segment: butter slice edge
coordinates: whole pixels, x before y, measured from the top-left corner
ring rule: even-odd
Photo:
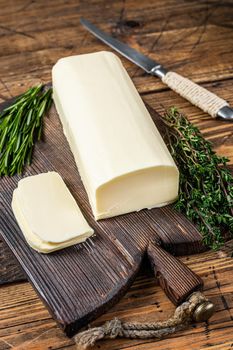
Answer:
[[[62,249],[75,244],[83,242],[94,233],[93,229],[89,226],[77,204],[59,174],[50,171],[49,173],[41,174],[25,178],[19,181],[18,187],[14,190],[12,202],[12,209],[17,221],[26,240],[31,247],[36,250],[43,253],[47,253]],[[53,203],[50,201],[52,196],[48,196],[44,198],[44,202],[38,203],[37,211],[38,215],[38,221],[35,226],[32,225],[33,221],[33,218],[26,215],[31,213],[22,211],[22,197],[26,197],[24,199],[30,207],[32,203],[32,213],[34,209],[35,200],[31,198],[36,195],[33,192],[31,197],[26,189],[24,193],[24,184],[30,182],[33,178],[37,177],[37,181],[42,175],[44,180],[49,177],[50,179],[55,177],[58,185],[62,186],[67,195],[66,200],[70,201],[71,201],[71,208],[76,209],[72,214],[76,216],[73,228],[77,231],[69,235],[64,231],[64,236],[61,231],[65,229],[65,224],[60,231],[60,227],[61,221],[66,219],[61,213],[57,216],[57,220],[52,222],[48,222],[51,211],[53,211]],[[47,217],[40,213],[38,211],[43,204],[47,203],[46,208],[50,207]],[[42,192],[42,196],[38,200],[42,200],[43,194],[49,188],[41,188],[36,180],[37,187],[37,191]],[[43,221],[42,229],[36,225],[41,221]],[[60,236],[56,238],[53,234],[56,230]],[[47,229],[46,234],[42,231],[46,229],[46,221],[47,223]],[[50,233],[51,226],[53,230],[51,237]],[[68,225],[67,229],[71,229],[70,225]],[[63,202],[62,207],[66,205],[66,204]],[[19,194],[20,191],[21,197]]]

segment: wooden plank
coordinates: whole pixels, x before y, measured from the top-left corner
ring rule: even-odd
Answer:
[[[189,34],[180,47],[174,43],[177,37],[182,37],[187,30],[177,30],[165,32],[159,42],[158,47],[150,49],[152,43],[159,39],[160,33],[145,34],[130,36],[130,40],[124,37],[124,41],[129,43],[139,50],[158,60],[170,69],[182,74],[197,82],[204,82],[227,79],[232,76],[233,67],[231,58],[232,54],[231,50],[226,53],[226,47],[231,45],[233,37],[232,31],[227,29],[209,25],[205,34],[204,33],[201,42],[192,52],[192,48],[198,39],[198,33],[192,35],[192,31],[195,27],[189,30]],[[107,46],[103,44],[79,27],[82,35],[78,35],[78,29],[72,28],[58,30],[59,40],[55,41],[53,31],[45,34],[39,32],[31,44],[31,39],[25,39],[19,45],[17,50],[14,49],[13,53],[7,51],[7,39],[3,40],[0,46],[7,53],[0,58],[0,62],[2,69],[1,79],[3,83],[7,84],[8,89],[15,83],[31,84],[31,80],[41,79],[42,81],[46,81],[50,80],[50,72],[53,65],[60,57],[103,50],[110,50]],[[127,60],[123,58],[123,62],[138,87],[140,92],[151,91],[166,88],[157,77],[148,77],[145,85],[145,73]],[[19,85],[16,91],[12,91],[13,96],[19,92]],[[27,62],[27,66],[22,69],[22,62]],[[83,43],[83,36],[87,37],[87,43]],[[68,41],[69,37],[73,38],[73,42]],[[11,74],[12,70],[15,72],[13,76]],[[169,55],[164,54],[169,50]]]
[[[231,254],[233,247],[233,242],[229,242],[225,248],[219,252],[208,252],[180,259],[202,277],[205,282],[205,294],[216,304],[216,312],[213,317],[208,323],[195,324],[187,330],[160,341],[149,340],[145,341],[120,339],[100,341],[93,349],[109,350],[132,349],[140,350],[145,349],[174,350],[174,344],[178,345],[181,350],[193,349],[197,350],[204,349],[209,349],[229,350],[233,340],[232,334],[233,324],[233,286],[229,278],[229,273],[233,268],[233,261]],[[0,288],[1,311],[0,318],[0,349],[6,349],[7,342],[12,347],[27,350],[44,349],[65,349],[76,350],[73,341],[68,339],[56,325],[31,287],[28,283],[24,283]],[[163,320],[170,316],[175,308],[166,297],[161,289],[157,286],[146,263],[128,292],[112,309],[91,325],[98,325],[114,317],[119,317],[125,320],[144,321]]]
[[[94,21],[101,24],[102,28],[115,33],[125,41],[144,52],[159,60],[171,69],[175,69],[179,72],[198,82],[202,82],[227,79],[233,75],[232,54],[232,31],[230,27],[230,5],[226,3],[220,6],[215,2],[206,5],[192,1],[188,3],[178,5],[176,1],[171,1],[165,6],[163,0],[153,3],[137,1],[137,5],[132,1],[125,4],[123,19],[120,15],[123,7],[122,1],[114,1],[114,6],[106,6],[105,2],[95,3],[90,6],[81,5],[78,12],[76,9],[77,3],[71,0],[64,11],[64,5],[60,2],[45,5],[44,0],[38,4],[32,3],[25,8],[23,2],[16,7],[23,8],[25,15],[19,17],[18,27],[14,29],[14,17],[9,14],[7,21],[4,12],[0,16],[2,27],[7,29],[0,29],[2,33],[0,47],[2,54],[0,58],[1,69],[2,95],[15,95],[40,79],[44,81],[50,80],[50,69],[59,57],[89,52],[108,48],[84,30],[79,23],[80,16],[90,16],[95,13]],[[138,68],[124,59],[123,61],[141,92],[159,89],[164,89],[164,85],[157,79],[153,77],[148,77],[145,82],[145,74]],[[44,19],[42,27],[34,17],[43,15]],[[135,27],[127,26],[127,21],[135,21],[140,24]],[[27,34],[19,34],[17,30],[22,32]],[[6,9],[7,13],[12,9]],[[189,15],[189,21],[185,20]],[[10,37],[11,45],[8,45]],[[124,24],[118,25],[119,21]],[[18,84],[23,84],[21,88]]]

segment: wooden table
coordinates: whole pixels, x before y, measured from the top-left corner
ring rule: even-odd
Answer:
[[[131,45],[163,63],[169,68],[185,75],[223,97],[233,105],[233,1],[222,1],[136,0],[55,0],[7,0],[0,0],[0,102],[24,91],[31,85],[51,81],[51,67],[60,57],[109,49],[79,26],[79,17],[86,17]],[[216,305],[216,312],[213,318],[207,323],[193,325],[187,330],[160,341],[146,341],[118,339],[99,342],[93,349],[111,350],[128,349],[140,350],[207,349],[225,350],[233,348],[233,261],[232,257],[233,243],[229,241],[222,250],[181,258],[204,279],[205,293]],[[49,349],[76,349],[73,341],[65,337],[61,330],[56,325],[28,282],[3,285],[0,289],[0,349],[44,350]],[[232,165],[233,161],[233,124],[214,120],[165,87],[157,78],[148,76],[139,68],[124,59],[124,64],[144,99],[158,111],[163,112],[164,108],[175,105],[187,115],[191,121],[200,127],[205,137],[212,141],[218,153],[229,157]],[[166,319],[175,308],[156,284],[146,264],[125,297],[107,313],[92,323],[97,325],[115,316],[126,320],[149,321]]]

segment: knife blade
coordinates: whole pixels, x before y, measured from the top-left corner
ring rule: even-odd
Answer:
[[[226,101],[215,94],[177,73],[171,71],[167,71],[160,63],[146,56],[122,42],[114,38],[101,30],[84,18],[80,18],[80,23],[90,32],[99,39],[135,64],[137,65],[149,74],[159,77],[161,80],[173,90],[192,103],[213,117],[219,118],[223,120],[233,121],[233,110]]]
[[[83,26],[90,32],[95,36],[122,55],[128,59],[132,62],[140,67],[148,73],[151,74],[155,74],[156,70],[159,69],[158,70],[162,68],[162,67],[159,63],[154,60],[151,59],[139,52],[109,35],[96,27],[96,26],[89,22],[88,20],[81,18],[80,21]]]

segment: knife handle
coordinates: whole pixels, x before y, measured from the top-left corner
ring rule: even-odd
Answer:
[[[165,72],[165,74],[161,76],[163,82],[173,90],[196,106],[203,110],[205,112],[209,114],[213,117],[218,117],[222,119],[231,120],[233,121],[233,110],[225,100],[190,80],[174,72],[170,71],[169,72]]]
[[[189,296],[195,291],[202,290],[203,286],[203,282],[201,278],[197,275],[183,263],[156,244],[152,243],[148,244],[147,252],[148,256],[155,275],[158,282],[169,298],[176,306],[185,301],[188,296]]]

